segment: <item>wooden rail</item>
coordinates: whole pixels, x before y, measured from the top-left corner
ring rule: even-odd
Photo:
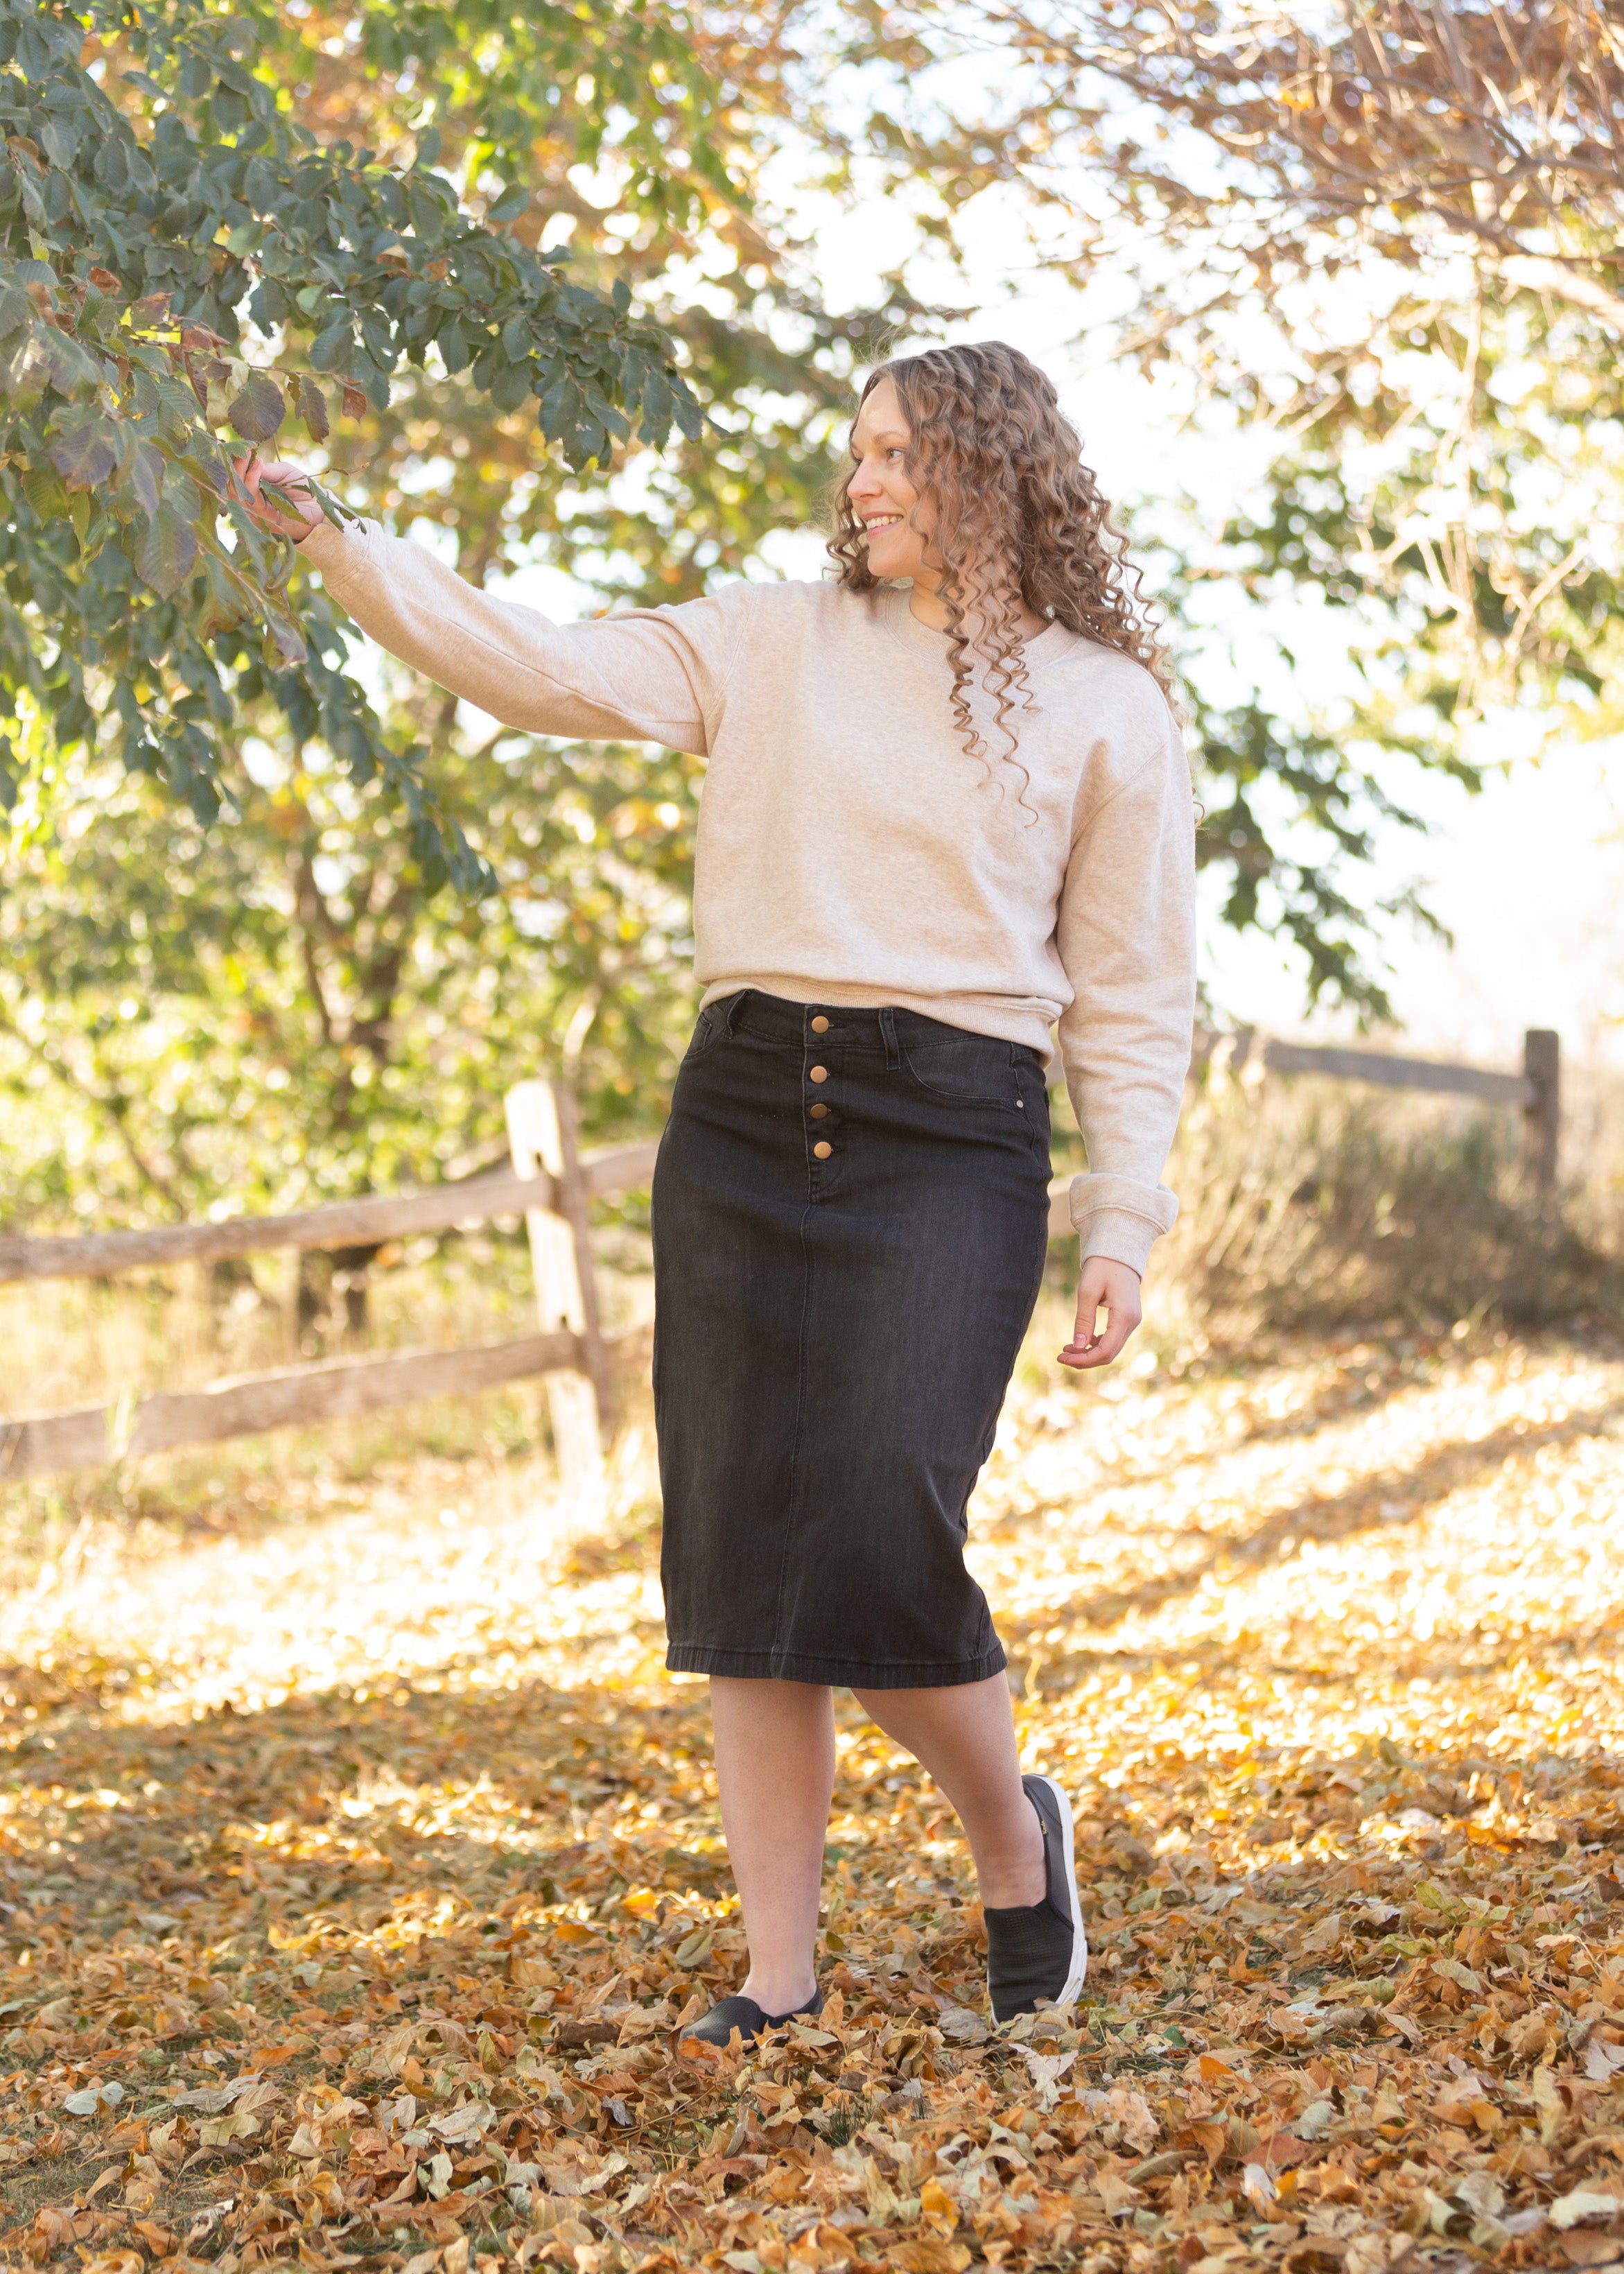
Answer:
[[[440,1396],[470,1394],[515,1380],[582,1365],[578,1338],[567,1334],[542,1334],[483,1347],[314,1364],[221,1382],[194,1392],[162,1392],[91,1408],[0,1423],[0,1480],[21,1479],[270,1430],[350,1417]]]
[[[1270,1039],[1264,1044],[1263,1061],[1267,1072],[1281,1074],[1308,1073],[1411,1089],[1465,1095],[1485,1102],[1527,1107],[1535,1103],[1536,1088],[1525,1076],[1342,1048],[1299,1045]]]
[[[1276,1075],[1311,1074],[1404,1088],[1467,1096],[1488,1103],[1520,1107],[1524,1118],[1523,1162],[1530,1184],[1542,1197],[1549,1197],[1556,1184],[1560,1118],[1560,1041],[1554,1030],[1526,1030],[1523,1070],[1518,1074],[1339,1046],[1311,1046],[1257,1036],[1253,1029],[1244,1028],[1226,1038],[1206,1030],[1197,1035],[1197,1061],[1208,1058],[1227,1038],[1233,1069],[1242,1070],[1256,1048],[1264,1069]]]
[[[508,1169],[463,1181],[400,1193],[335,1203],[280,1216],[244,1217],[119,1232],[49,1238],[0,1237],[0,1282],[36,1278],[102,1277],[147,1266],[218,1261],[275,1248],[327,1249],[371,1245],[390,1239],[525,1215],[530,1209],[554,1210],[559,1201],[559,1179],[546,1172],[524,1179]],[[580,1171],[588,1199],[645,1183],[651,1175],[658,1142],[650,1141],[583,1157]]]

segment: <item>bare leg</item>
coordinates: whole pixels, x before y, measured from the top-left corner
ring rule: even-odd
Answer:
[[[1003,1672],[978,1683],[950,1687],[857,1690],[854,1695],[881,1729],[923,1765],[955,1809],[972,1848],[983,1904],[996,1908],[1032,1905],[1043,1900],[1046,1886],[1042,1835],[1036,1813],[1022,1788],[1007,1677]]]
[[[815,1956],[824,1847],[835,1771],[832,1691],[829,1687],[784,1681],[712,1676],[710,1683],[718,1785],[730,1862],[741,1898],[751,1963],[742,1992],[770,2014],[789,2013],[808,2001],[816,1985]]]

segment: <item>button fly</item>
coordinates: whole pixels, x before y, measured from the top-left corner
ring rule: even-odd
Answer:
[[[809,1079],[815,1083],[821,1084],[828,1079],[828,1069],[820,1065],[816,1065],[809,1070]]]
[[[820,1103],[814,1105],[810,1110],[811,1118],[826,1118],[831,1110],[824,1103]]]
[[[820,1014],[811,1020],[811,1031],[820,1035],[828,1031],[830,1024],[828,1018]]]
[[[820,1160],[824,1160],[831,1156],[833,1148],[828,1141],[819,1141],[813,1148],[815,1157]]]

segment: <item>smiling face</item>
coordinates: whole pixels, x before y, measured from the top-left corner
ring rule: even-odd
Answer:
[[[878,580],[913,579],[918,584],[934,584],[935,577],[924,566],[924,547],[934,516],[908,476],[906,461],[911,433],[892,380],[882,377],[862,402],[853,430],[851,445],[853,464],[847,484],[847,498],[866,531],[868,566]]]

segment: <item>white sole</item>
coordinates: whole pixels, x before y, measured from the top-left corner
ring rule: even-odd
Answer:
[[[1028,1772],[1023,1781],[1041,1784],[1047,1788],[1056,1803],[1062,1832],[1066,1889],[1074,1935],[1071,1964],[1064,1987],[1055,2003],[1061,2007],[1071,2006],[1081,1993],[1086,1979],[1088,1953],[1086,1931],[1080,1909],[1075,1871],[1073,1818],[1069,1797],[1053,1777]]]

